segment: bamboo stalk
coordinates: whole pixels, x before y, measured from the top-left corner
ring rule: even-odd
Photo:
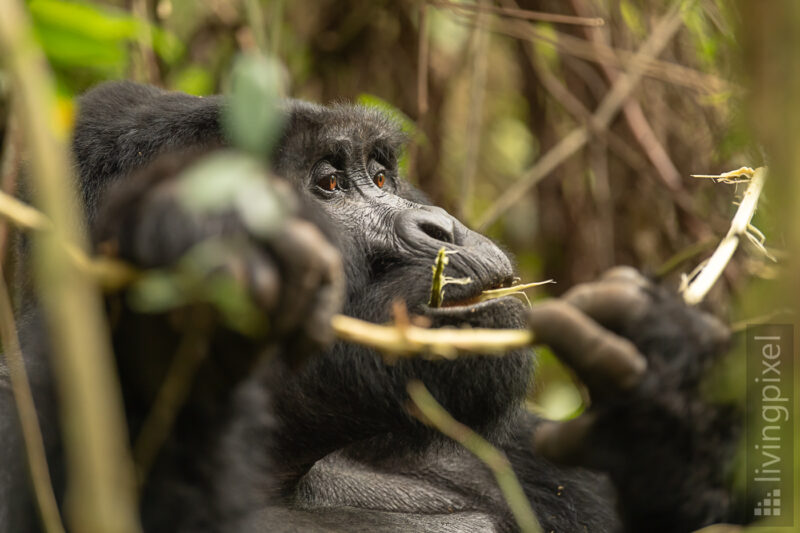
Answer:
[[[48,533],[63,533],[65,529],[62,523],[49,472],[43,439],[38,420],[32,392],[23,359],[9,295],[3,276],[0,274],[0,334],[3,344],[3,355],[6,362],[25,447],[29,471],[37,504],[44,529]]]
[[[65,126],[56,123],[54,84],[45,59],[32,34],[30,22],[22,1],[17,0],[0,0],[0,54],[12,82],[23,138],[30,153],[31,175],[43,214],[53,221],[51,230],[37,233],[34,242],[35,272],[53,349],[53,365],[60,394],[68,479],[67,518],[71,531],[97,533],[140,531],[133,465],[127,445],[127,433],[119,388],[100,297],[92,279],[75,267],[62,243],[68,243],[83,255],[88,245],[79,216],[81,211],[68,174],[72,167],[65,144],[68,133]]]

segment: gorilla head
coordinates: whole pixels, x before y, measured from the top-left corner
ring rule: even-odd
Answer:
[[[524,328],[524,306],[513,297],[474,303],[482,290],[511,285],[514,273],[510,260],[491,240],[470,230],[443,209],[429,205],[422,194],[398,175],[398,158],[403,139],[398,127],[378,111],[347,105],[325,107],[293,101],[288,106],[288,121],[284,136],[272,160],[276,173],[290,180],[313,207],[326,215],[324,223],[339,245],[345,265],[347,283],[346,314],[376,323],[390,320],[392,302],[402,299],[411,313],[428,317],[433,327],[464,326],[499,328]],[[319,434],[336,427],[338,435],[329,435],[331,446],[390,433],[396,446],[398,436],[409,436],[409,444],[425,444],[436,433],[424,430],[406,411],[406,384],[413,379],[420,379],[455,418],[489,436],[495,435],[524,396],[531,373],[531,352],[522,351],[503,357],[467,357],[452,361],[432,361],[417,357],[388,365],[373,351],[352,345],[338,344],[309,362],[299,375],[283,381],[275,396],[280,418],[303,429],[289,432],[295,437],[291,447],[311,445],[295,439],[306,431],[318,444]],[[442,308],[428,308],[432,266],[438,250],[443,247],[450,251],[447,275],[472,279],[468,285],[447,285]]]

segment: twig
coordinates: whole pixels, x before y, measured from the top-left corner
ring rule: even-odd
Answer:
[[[8,118],[5,138],[3,144],[3,158],[0,164],[0,191],[9,195],[13,195],[17,186],[19,171],[21,160],[20,132],[18,122],[16,118],[15,113],[11,112]],[[5,266],[9,239],[11,233],[8,225],[4,220],[0,226],[0,266]]]
[[[502,7],[484,4],[470,4],[433,0],[429,2],[432,6],[482,13],[490,13],[503,16],[532,21],[548,22],[562,24],[578,25],[596,27],[605,25],[605,20],[599,17],[581,17],[551,13],[540,12],[522,9]]]
[[[3,353],[6,363],[23,436],[30,475],[36,500],[44,528],[47,533],[63,533],[65,529],[62,523],[49,472],[44,444],[38,421],[34,400],[22,355],[11,303],[6,285],[2,275],[0,275],[0,334],[2,335]]]
[[[620,75],[593,115],[592,119],[598,127],[607,127],[611,120],[618,112],[642,77],[642,59],[658,56],[681,26],[682,18],[682,5],[691,5],[691,1],[685,4],[676,1],[670,10],[658,23],[648,38],[635,55],[636,61],[631,62],[630,70]],[[564,138],[544,156],[515,183],[498,198],[479,220],[477,225],[479,229],[483,230],[520,199],[524,197],[527,191],[585,145],[590,137],[587,126],[582,126],[575,129]]]
[[[683,290],[684,301],[689,305],[695,305],[701,302],[720,276],[732,257],[738,246],[741,237],[746,235],[756,208],[764,183],[767,172],[767,167],[760,167],[754,171],[740,204],[735,214],[728,232],[699,273]]]
[[[543,533],[540,525],[506,455],[468,427],[454,419],[435,399],[420,381],[411,381],[406,388],[415,408],[411,410],[412,414],[424,422],[431,425],[442,433],[460,444],[479,459],[491,470],[506,501],[522,533]]]
[[[707,239],[690,245],[680,250],[665,261],[655,270],[654,276],[661,279],[678,267],[681,263],[705,252],[713,247],[716,241],[711,239]]]
[[[419,5],[419,31],[418,54],[417,79],[417,120],[420,121],[427,113],[429,105],[428,100],[428,72],[429,50],[429,32],[428,23],[427,4],[423,3]]]
[[[502,21],[497,24],[490,25],[491,30],[522,40],[537,40],[548,44],[565,54],[596,63],[601,63],[620,69],[630,69],[633,62],[640,62],[645,76],[692,89],[706,94],[739,90],[738,86],[724,79],[678,64],[653,58],[636,59],[636,52],[605,46],[595,46],[582,39],[560,32],[551,30],[546,33],[529,24],[521,25]],[[474,14],[470,13],[463,16],[474,18]]]
[[[149,0],[132,0],[131,8],[132,14],[141,24],[136,43],[136,49],[133,55],[132,68],[134,78],[148,83],[157,84],[161,81],[158,66],[152,46],[153,40],[153,35],[149,13]]]
[[[267,42],[264,14],[260,0],[243,0],[247,24],[252,36],[254,42],[258,51],[262,53],[266,52]]]
[[[737,321],[730,324],[729,328],[732,333],[738,333],[747,329],[747,327],[760,324],[772,323],[779,318],[783,319],[796,315],[796,310],[786,307],[771,311],[771,312]]]
[[[449,359],[457,358],[459,352],[483,355],[501,355],[507,351],[532,345],[534,340],[534,334],[528,330],[472,329],[454,329],[450,328],[428,329],[410,325],[397,327],[374,324],[343,315],[334,315],[331,322],[333,330],[339,339],[368,346],[394,357],[409,357],[421,354]]]
[[[57,241],[58,245],[62,247],[72,265],[81,272],[96,280],[106,289],[117,289],[128,285],[139,277],[137,270],[123,262],[104,257],[91,258],[80,249],[69,242]],[[1,191],[0,192],[0,217],[9,221],[23,229],[45,233],[53,231],[53,223],[38,210]]]
[[[462,191],[458,208],[458,213],[462,219],[467,220],[471,217],[470,203],[473,199],[475,186],[475,177],[478,170],[480,145],[482,128],[483,103],[485,98],[490,39],[490,31],[478,24],[473,29],[475,36],[472,73],[470,87],[470,103],[467,121],[467,152],[462,173]],[[479,9],[478,16],[479,22],[488,16],[484,9]],[[493,7],[484,0],[474,7],[485,8]]]
[[[72,167],[65,144],[68,132],[53,125],[55,97],[53,81],[45,59],[33,36],[29,19],[21,0],[0,0],[0,53],[14,88],[19,120],[27,147],[30,151],[31,175],[43,213],[53,221],[51,230],[39,233],[34,241],[34,256],[39,292],[51,338],[56,382],[60,392],[69,493],[67,516],[72,530],[84,532],[140,532],[133,464],[127,448],[127,431],[117,377],[111,356],[111,346],[100,297],[91,279],[74,268],[61,242],[72,243],[81,254],[87,247],[77,198],[68,174]]]
[[[185,403],[198,368],[208,353],[207,339],[204,333],[205,327],[209,321],[206,316],[197,316],[191,321],[192,327],[185,334],[171,363],[150,410],[135,441],[133,450],[140,486],[146,479],[159,451],[168,437],[181,406]]]
[[[532,43],[528,43],[524,48],[532,69],[533,69],[542,85],[559,104],[579,123],[589,126],[592,134],[606,142],[613,151],[634,170],[643,173],[648,169],[649,165],[639,153],[628,145],[626,141],[609,129],[599,128],[592,122],[592,112],[577,98],[573,95],[565,85],[542,64],[533,51]]]
[[[653,131],[639,103],[635,99],[630,99],[625,102],[622,112],[635,138],[656,169],[664,184],[671,190],[679,190],[681,182],[679,172]],[[592,46],[596,48],[610,46],[607,36],[599,29],[586,28],[584,32]],[[610,83],[615,83],[618,73],[606,64],[599,63],[601,70]],[[572,0],[573,9],[580,15],[585,15],[586,9],[583,0]]]
[[[271,12],[269,17],[270,21],[269,26],[269,47],[268,51],[270,55],[276,58],[280,56],[280,47],[282,28],[284,21],[285,0],[273,0],[271,8]]]

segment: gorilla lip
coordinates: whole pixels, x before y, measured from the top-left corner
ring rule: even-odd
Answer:
[[[459,292],[469,292],[465,295],[458,295],[454,298],[447,298],[447,291],[440,307],[432,309],[471,307],[475,308],[484,303],[490,303],[490,300],[484,301],[480,301],[480,296],[484,291],[502,288],[511,287],[514,281],[514,277],[508,277],[499,282],[483,287],[478,286],[478,284],[472,284],[466,287],[475,287],[473,288],[466,288]],[[450,289],[455,293],[458,287],[457,286]]]

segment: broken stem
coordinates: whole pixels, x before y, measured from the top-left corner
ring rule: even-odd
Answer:
[[[735,252],[742,236],[746,235],[757,206],[767,172],[767,167],[760,167],[754,171],[740,204],[732,221],[730,229],[700,272],[686,287],[683,292],[684,301],[689,305],[695,305],[701,302],[719,278]]]

